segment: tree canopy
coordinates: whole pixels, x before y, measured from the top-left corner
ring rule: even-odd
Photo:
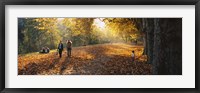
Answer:
[[[19,54],[39,51],[43,46],[47,46],[51,49],[55,49],[59,42],[61,41],[65,42],[67,40],[72,40],[73,42],[73,46],[78,46],[94,44],[99,44],[113,42],[130,42],[136,39],[140,38],[141,34],[140,33],[135,26],[133,19],[129,18],[19,18],[18,21],[18,25],[19,29],[18,33],[19,37],[18,36],[19,42]]]

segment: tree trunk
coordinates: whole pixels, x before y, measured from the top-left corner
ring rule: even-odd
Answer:
[[[154,45],[153,52],[154,50],[153,54],[153,58],[154,58],[152,63],[153,65],[153,74],[157,75],[158,73],[159,62],[163,60],[160,60],[161,57],[159,57],[159,54],[161,54],[160,51],[161,53],[160,44],[161,40],[160,35],[161,37],[160,33],[159,20],[160,19],[154,19]]]
[[[148,26],[147,27],[147,42],[148,40],[147,45],[147,50],[148,48],[147,55],[147,60],[148,62],[146,63],[152,64],[153,58],[153,54],[154,40],[154,20],[152,19],[147,19],[148,21],[147,22]]]
[[[147,34],[145,33],[143,37],[143,44],[144,48],[143,55],[147,55],[147,49],[148,51],[147,46]]]
[[[155,27],[154,34],[154,47],[153,52],[154,50],[153,57],[153,74],[166,75],[182,74],[182,19],[172,19],[174,18],[167,19],[164,18],[160,19],[154,19],[154,29]]]

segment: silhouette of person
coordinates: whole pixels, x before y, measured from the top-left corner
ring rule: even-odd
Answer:
[[[62,41],[61,40],[58,46],[58,50],[60,58],[62,57],[63,45]]]
[[[71,55],[72,45],[72,41],[68,40],[67,41],[66,43],[67,47],[67,54],[69,58]]]

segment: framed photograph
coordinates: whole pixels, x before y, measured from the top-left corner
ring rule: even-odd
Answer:
[[[1,33],[1,63],[0,76],[2,93],[9,93],[46,92],[72,92],[117,92],[123,93],[134,92],[138,93],[145,92],[168,92],[166,93],[177,92],[194,93],[199,92],[199,53],[199,27],[200,17],[199,19],[200,4],[199,0],[169,0],[165,1],[153,0],[123,0],[72,0],[42,0],[38,1],[16,0],[6,0],[1,2],[1,17],[0,21]]]

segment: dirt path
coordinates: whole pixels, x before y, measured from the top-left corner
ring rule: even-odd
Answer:
[[[102,44],[96,45],[84,46],[73,48],[72,53],[72,57],[67,57],[66,55],[66,51],[63,52],[62,58],[57,57],[59,56],[54,52],[49,54],[41,55],[32,55],[31,59],[24,57],[23,56],[18,58],[19,64],[18,66],[19,74],[27,74],[52,75],[127,75],[131,74],[132,75],[151,74],[151,69],[152,69],[151,65],[147,64],[146,61],[146,57],[142,56],[143,48],[142,46],[135,46],[127,44],[118,43],[114,43],[112,44]],[[136,54],[136,62],[132,62],[131,59],[131,51],[134,50]],[[27,64],[24,65],[26,66],[21,66],[22,62]],[[38,58],[35,58],[39,56],[43,56]],[[22,67],[26,67],[23,70]]]

